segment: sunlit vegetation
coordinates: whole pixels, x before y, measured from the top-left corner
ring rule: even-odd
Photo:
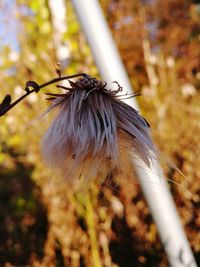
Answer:
[[[48,106],[45,95],[41,92],[29,97],[0,119],[0,265],[5,267],[18,266],[50,267],[57,266],[113,267],[168,266],[166,257],[158,236],[156,228],[136,177],[115,177],[106,181],[101,185],[92,182],[88,189],[74,193],[62,178],[53,174],[42,161],[40,150],[41,137],[48,126],[49,118],[40,116]],[[200,123],[200,43],[200,1],[164,0],[147,1],[111,0],[100,0],[101,4],[135,91],[141,92],[142,96],[138,98],[142,113],[150,123],[154,140],[160,150],[166,177],[174,182],[169,182],[169,186],[174,197],[180,215],[197,262],[200,262]],[[0,4],[0,61],[0,100],[8,93],[15,99],[22,95],[27,80],[33,80],[42,83],[57,76],[56,69],[58,61],[58,47],[55,41],[56,30],[52,18],[52,12],[48,1],[42,0],[3,0]],[[62,41],[68,45],[69,53],[61,64],[63,74],[67,75],[83,72],[99,77],[98,71],[94,64],[91,52],[71,6],[70,1],[66,1],[66,31],[62,35]],[[43,92],[59,92],[54,85]],[[173,169],[174,163],[184,175]]]

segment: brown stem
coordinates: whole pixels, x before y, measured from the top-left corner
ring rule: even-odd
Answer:
[[[1,111],[1,104],[0,105],[0,117],[4,115],[6,113],[16,105],[20,102],[26,97],[32,93],[35,92],[37,93],[41,89],[54,83],[64,80],[81,76],[87,76],[87,74],[83,73],[79,73],[81,74],[69,75],[71,76],[66,76],[55,78],[47,82],[37,86],[38,87],[31,86],[34,88],[31,90],[29,90],[26,86],[25,91],[26,89],[26,94],[25,94],[5,108],[4,109],[3,107]],[[38,85],[34,82],[29,82],[30,88],[32,83],[36,85]],[[28,82],[27,83],[28,85]]]

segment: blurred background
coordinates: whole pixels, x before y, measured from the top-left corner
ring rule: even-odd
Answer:
[[[55,267],[53,266],[88,267],[167,267],[168,263],[155,226],[136,177],[120,177],[108,180],[101,185],[93,183],[87,192],[74,192],[60,177],[56,177],[43,164],[40,152],[40,139],[48,125],[48,121],[40,116],[48,106],[43,92],[32,95],[0,119],[0,266],[10,267],[14,266]],[[100,2],[134,89],[143,95],[138,100],[141,108],[141,112],[150,123],[153,137],[165,160],[163,166],[166,176],[175,182],[169,182],[170,189],[176,202],[177,208],[196,259],[200,265],[200,104],[200,1],[166,0],[101,0]],[[34,80],[40,84],[57,76],[56,71],[59,62],[63,75],[85,72],[96,77],[100,78],[87,42],[75,15],[70,0],[0,0],[0,100],[9,92],[14,100],[24,93],[23,89],[27,80]],[[171,161],[183,172],[187,179],[171,168]],[[53,86],[48,91],[55,92],[57,87]]]

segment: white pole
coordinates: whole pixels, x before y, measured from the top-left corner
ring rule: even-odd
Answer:
[[[179,218],[173,199],[168,189],[166,181],[158,162],[154,159],[152,159],[154,165],[148,169],[140,159],[133,158],[133,162],[138,175],[143,192],[150,208],[158,229],[160,237],[165,248],[171,267],[197,267],[190,247],[182,225]],[[101,9],[97,0],[72,0],[76,12],[79,20],[88,40],[88,42],[92,50],[94,58],[102,76],[105,81],[110,82],[117,80],[128,92],[132,92],[131,85],[120,57],[107,24]],[[135,108],[138,108],[136,101],[133,98],[126,101]]]
[[[117,49],[113,41],[113,39],[103,15],[99,5],[98,1],[90,0],[72,1],[77,15],[88,41],[98,68],[104,80],[109,83],[110,87],[112,87],[112,82],[117,80],[122,87],[129,93],[133,93],[129,79],[125,70]],[[130,98],[126,102],[138,109],[138,106],[134,98]]]

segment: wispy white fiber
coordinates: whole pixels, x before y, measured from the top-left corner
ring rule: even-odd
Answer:
[[[58,109],[58,113],[56,117],[45,134],[42,141],[42,149],[45,161],[53,168],[60,169],[63,171],[64,175],[69,181],[73,181],[74,179],[84,177],[88,179],[93,178],[105,179],[111,173],[124,170],[122,165],[121,167],[122,157],[126,157],[127,161],[131,161],[132,154],[142,159],[149,166],[152,156],[156,155],[149,133],[149,126],[145,119],[134,109],[130,106],[121,101],[117,94],[122,88],[113,92],[105,88],[106,84],[88,76],[79,80],[75,83],[71,83],[72,87],[64,95],[57,97],[47,111]]]

